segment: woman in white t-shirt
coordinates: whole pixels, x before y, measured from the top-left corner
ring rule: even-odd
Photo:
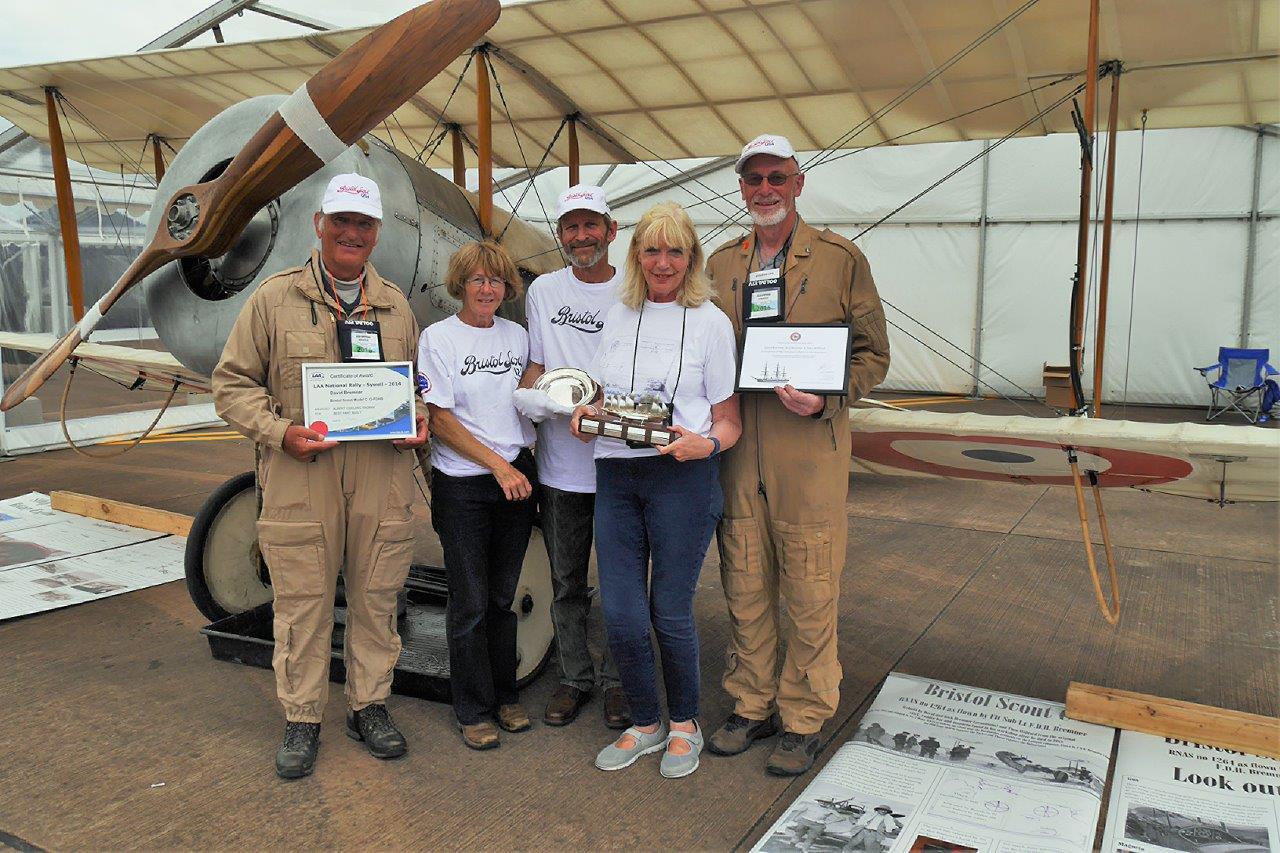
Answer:
[[[642,754],[664,750],[660,771],[670,779],[690,774],[697,766],[704,739],[697,723],[700,676],[697,634],[693,616],[693,596],[704,556],[723,507],[716,454],[733,446],[742,431],[735,393],[735,341],[730,319],[710,301],[712,288],[704,273],[704,254],[687,214],[675,203],[663,203],[647,211],[635,226],[618,303],[608,314],[599,351],[589,371],[606,394],[654,399],[669,406],[676,440],[662,448],[631,446],[614,438],[595,438],[597,488],[595,530],[602,603],[609,642],[635,723],[597,756],[596,766],[606,771],[627,768]],[[656,635],[661,657],[670,729],[663,725],[650,634]],[[575,411],[570,427],[580,439],[591,440],[577,429],[582,416],[593,408],[583,406]]]
[[[432,522],[442,544],[449,585],[447,628],[453,707],[466,745],[483,750],[500,745],[496,724],[508,732],[527,730],[531,722],[518,700],[516,684],[516,617],[511,608],[536,510],[536,471],[530,448],[534,442],[533,426],[515,408],[512,398],[528,359],[528,336],[523,326],[495,315],[502,303],[518,297],[522,283],[517,269],[505,249],[493,241],[463,245],[450,259],[446,283],[448,293],[463,302],[460,312],[423,330],[418,348],[418,388],[429,407],[433,438],[431,449]]]

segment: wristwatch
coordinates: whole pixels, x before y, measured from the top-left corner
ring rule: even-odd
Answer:
[[[721,444],[718,438],[711,436],[707,436],[713,444],[713,449],[707,458],[711,458],[719,454],[721,450]]]

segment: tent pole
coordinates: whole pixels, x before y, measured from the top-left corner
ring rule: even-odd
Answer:
[[[67,283],[67,292],[71,303],[74,320],[79,321],[84,315],[83,279],[78,229],[68,163],[56,105],[57,91],[56,87],[45,87],[45,98],[52,156],[55,186]]]
[[[1111,76],[1111,87],[1108,120],[1108,154],[1105,180],[1104,215],[1100,261],[1100,270],[1094,362],[1092,417],[1101,417],[1101,403],[1108,300],[1109,271],[1112,237],[1117,121],[1120,77],[1122,70],[1118,60],[1109,64],[1108,72]]]
[[[1252,188],[1252,199],[1248,223],[1248,234],[1242,298],[1242,306],[1239,339],[1239,346],[1246,349],[1250,344],[1250,325],[1256,263],[1256,252],[1259,215],[1259,197],[1263,144],[1263,140],[1266,133],[1264,125],[1257,125],[1253,163]]]
[[[1083,356],[1085,316],[1085,278],[1087,274],[1092,173],[1094,118],[1097,83],[1097,53],[1099,0],[1090,0],[1089,34],[1086,69],[1085,108],[1082,118],[1085,149],[1081,161],[1081,187],[1077,247],[1076,279],[1072,303],[1072,326],[1069,337],[1071,367],[1075,409],[1083,405],[1083,390],[1078,387]]]
[[[990,140],[985,140],[983,146],[981,196],[978,242],[975,318],[973,341],[972,389],[971,396],[975,399],[981,398],[980,380],[982,337],[985,289],[987,233],[989,224],[988,215],[989,181],[989,158]]]
[[[453,181],[457,186],[465,188],[466,182],[466,170],[465,157],[460,127],[456,124],[450,124],[448,128],[451,140],[452,154]]]
[[[580,156],[577,129],[578,120],[576,113],[568,118],[569,186],[577,186],[580,182]]]
[[[151,139],[154,167],[154,173],[157,184],[163,179],[165,172],[165,166],[161,146],[162,138],[152,133]]]
[[[477,136],[479,181],[478,188],[479,200],[478,209],[480,224],[483,235],[487,237],[491,232],[493,203],[492,166],[492,134],[491,95],[489,79],[487,48],[482,45],[476,49],[477,59],[476,65],[478,102],[477,109]]]

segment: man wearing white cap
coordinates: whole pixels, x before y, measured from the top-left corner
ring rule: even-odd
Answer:
[[[591,605],[587,584],[596,488],[592,445],[576,440],[569,431],[567,417],[534,410],[537,391],[517,391],[517,402],[538,424],[538,467],[542,490],[541,505],[542,530],[552,570],[554,593],[552,611],[561,681],[544,711],[544,723],[563,726],[571,722],[598,686],[603,692],[605,725],[619,730],[631,724],[629,708],[606,644],[598,674],[586,639]],[[623,275],[609,263],[608,249],[618,232],[602,188],[578,184],[560,195],[557,206],[557,235],[571,265],[536,278],[527,291],[526,305],[529,333],[529,364],[520,384],[526,390],[546,371],[564,367],[585,369],[591,364],[603,336],[604,318],[617,300],[615,293]]]
[[[341,571],[345,581],[347,618],[344,632],[348,736],[363,741],[376,758],[395,758],[405,753],[406,745],[385,707],[401,645],[395,626],[398,594],[407,576],[413,543],[414,452],[427,441],[426,411],[419,402],[415,439],[340,443],[325,439],[325,425],[303,423],[301,365],[306,362],[413,361],[419,328],[403,292],[381,278],[368,262],[380,234],[382,211],[378,186],[363,175],[343,174],[331,179],[313,221],[320,246],[305,264],[267,278],[245,302],[212,377],[217,414],[258,445],[262,508],[256,531],[274,591],[274,666],[278,696],[287,714],[284,741],[275,758],[280,778],[299,778],[313,772],[326,697],[336,582]]]
[[[724,686],[735,701],[734,711],[708,742],[710,752],[735,755],[778,730],[773,715],[776,709],[784,731],[765,767],[773,775],[800,775],[810,768],[820,747],[819,731],[836,710],[842,673],[837,654],[836,630],[840,575],[844,567],[850,435],[847,406],[884,379],[890,360],[884,315],[867,259],[851,242],[829,230],[816,230],[801,220],[795,207],[806,180],[787,138],[766,133],[745,145],[736,164],[742,198],[754,224],[751,232],[720,247],[708,260],[708,272],[741,343],[744,326],[768,323],[845,324],[852,330],[847,395],[814,395],[785,384],[771,392],[742,394],[742,437],[720,464],[726,504],[718,532],[722,577],[733,628]],[[787,645],[779,674],[778,661],[782,637]]]

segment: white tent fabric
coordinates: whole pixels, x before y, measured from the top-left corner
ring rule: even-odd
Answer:
[[[983,315],[977,320],[982,168],[981,160],[857,241],[870,259],[891,323],[892,367],[885,389],[970,393],[976,328],[981,329],[981,393],[1042,394],[1042,365],[1067,363],[1067,319],[1079,200],[1079,148],[1073,134],[1009,141],[992,152],[989,164]],[[1263,135],[1257,235],[1246,341],[1240,340],[1257,131],[1228,127],[1147,131],[1135,276],[1135,216],[1138,198],[1139,131],[1119,134],[1116,199],[1103,402],[1199,405],[1208,398],[1204,382],[1191,368],[1214,362],[1219,346],[1269,347],[1280,361],[1280,139]],[[851,237],[978,152],[980,141],[872,149],[841,158],[811,171],[799,207],[808,222]],[[614,211],[625,227],[658,200],[674,200],[687,207],[703,235],[719,230],[715,245],[743,232],[740,227],[718,228],[739,203],[734,173],[727,166],[679,188],[669,187]],[[660,180],[651,167],[633,164],[615,169],[605,186],[615,200]],[[538,192],[549,205],[565,184],[566,172],[559,168],[537,179]],[[1085,389],[1091,391],[1095,317],[1089,313]],[[520,207],[523,217],[543,218],[532,191]],[[624,230],[611,252],[621,264],[630,233]],[[584,168],[583,181],[601,180],[604,168]],[[697,202],[727,192],[714,205]],[[1134,305],[1132,340],[1129,333],[1131,297]],[[905,335],[908,331],[938,353]],[[918,323],[943,335],[945,343]],[[674,168],[653,164],[668,175]],[[513,200],[522,188],[507,191]]]

